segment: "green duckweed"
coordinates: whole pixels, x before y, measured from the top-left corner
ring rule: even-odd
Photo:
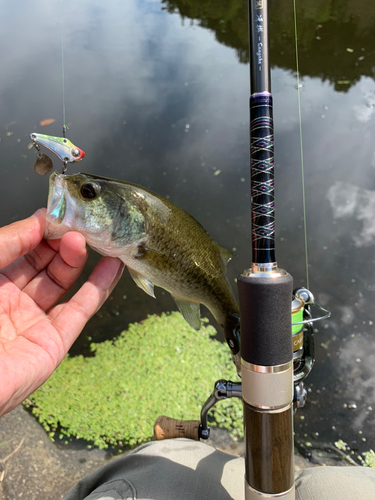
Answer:
[[[157,316],[150,316],[143,322],[131,325],[116,340],[90,345],[95,356],[87,358],[80,356],[66,358],[50,378],[29,399],[27,404],[32,406],[32,411],[53,440],[54,435],[82,438],[101,448],[110,446],[133,446],[153,439],[153,425],[158,415],[166,415],[178,419],[199,419],[201,406],[212,391],[214,382],[220,378],[236,380],[236,374],[228,347],[215,339],[216,330],[205,321],[200,331],[190,328],[178,312]],[[227,429],[235,439],[243,436],[242,423],[242,405],[239,399],[229,399],[218,403],[209,416],[217,426]]]

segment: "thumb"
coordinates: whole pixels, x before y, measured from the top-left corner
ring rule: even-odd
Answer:
[[[46,222],[45,222],[46,209],[39,209],[33,216],[0,228],[0,269],[8,265],[17,259],[30,251],[38,245],[42,239]]]

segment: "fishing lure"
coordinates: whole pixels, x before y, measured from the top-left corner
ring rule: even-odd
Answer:
[[[53,169],[53,164],[51,158],[47,155],[41,152],[40,147],[41,145],[45,147],[55,154],[64,164],[62,171],[62,174],[66,172],[68,164],[82,160],[85,155],[85,152],[76,146],[69,140],[64,137],[58,137],[41,134],[33,133],[29,136],[33,142],[34,147],[37,149],[38,153],[34,166],[34,170],[40,175],[48,174]]]

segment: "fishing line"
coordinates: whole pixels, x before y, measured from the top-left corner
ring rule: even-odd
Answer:
[[[65,80],[64,59],[64,48],[63,27],[64,29],[63,22],[63,4],[62,0],[60,0],[61,14],[60,18],[61,34],[61,49],[62,71],[62,94],[63,116],[63,136],[65,139],[66,135],[65,136],[66,132],[67,126],[66,127],[65,108]]]
[[[294,18],[294,31],[295,43],[296,65],[297,87],[298,104],[299,126],[300,149],[301,161],[302,187],[302,194],[303,216],[304,235],[305,255],[306,277],[306,281],[307,289],[309,289],[309,282],[308,259],[307,232],[306,209],[305,186],[304,162],[303,147],[302,121],[301,116],[301,104],[300,87],[299,66],[298,43],[297,19],[296,6],[296,0],[293,0]]]
[[[34,164],[34,169],[37,174],[41,175],[45,175],[51,172],[53,165],[52,161],[49,156],[41,152],[40,146],[43,146],[56,155],[63,164],[62,174],[65,174],[68,164],[72,164],[83,159],[85,155],[84,151],[79,148],[66,138],[66,131],[68,128],[66,124],[65,93],[65,75],[64,52],[64,44],[63,1],[60,0],[60,16],[61,38],[61,65],[62,85],[62,99],[63,137],[56,137],[49,135],[41,134],[33,132],[30,136],[34,146],[37,150],[38,154]]]

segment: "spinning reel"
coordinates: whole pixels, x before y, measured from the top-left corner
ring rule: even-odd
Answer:
[[[312,369],[315,361],[314,348],[313,323],[330,317],[330,312],[317,303],[312,293],[305,288],[298,288],[293,293],[293,298],[291,306],[292,323],[293,365],[294,401],[295,409],[304,407],[307,397],[307,392],[304,385],[304,379],[308,376]],[[209,410],[219,401],[233,397],[242,398],[242,382],[234,382],[221,379],[215,382],[213,391],[202,407],[200,421],[179,421],[163,416],[159,417],[155,424],[155,439],[163,439],[179,436],[198,440],[200,439],[207,440],[210,436],[210,430],[207,419]],[[318,317],[312,317],[311,308],[315,308],[324,313]]]

